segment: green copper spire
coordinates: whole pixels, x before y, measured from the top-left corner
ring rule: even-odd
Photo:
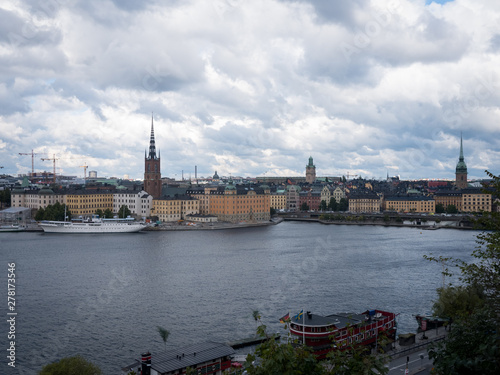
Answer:
[[[464,163],[463,144],[462,135],[461,133],[460,150],[459,161],[457,164],[456,169],[456,173],[467,173],[467,167],[465,161]]]

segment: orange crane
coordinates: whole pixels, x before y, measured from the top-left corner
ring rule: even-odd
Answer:
[[[56,158],[54,153],[52,158],[41,158],[42,161],[51,160],[53,161],[53,181],[55,184],[56,180],[56,160],[59,160],[59,158]]]
[[[19,153],[19,155],[31,155],[32,159],[32,176],[34,176],[34,156],[39,154],[33,152],[35,151],[32,149],[31,153]]]
[[[84,185],[86,182],[86,171],[88,167],[86,164],[86,163],[85,161],[84,165],[80,166],[80,167],[84,168]]]

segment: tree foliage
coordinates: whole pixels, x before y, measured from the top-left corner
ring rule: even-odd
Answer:
[[[266,326],[261,323],[261,317],[258,311],[252,311],[253,318],[258,323],[257,334],[267,340],[257,346],[254,354],[249,354],[245,365],[247,374],[252,375],[285,374],[293,375],[306,374],[316,375],[326,374],[325,369],[317,360],[309,349],[301,345],[293,345],[292,342],[284,343],[277,342],[275,335],[269,335],[266,331]]]
[[[350,346],[341,351],[337,350],[330,352],[327,359],[319,361],[309,347],[305,346],[300,343],[289,338],[286,343],[279,342],[274,335],[269,335],[266,331],[266,326],[261,323],[259,311],[254,311],[253,316],[258,325],[257,331],[258,335],[266,339],[262,344],[258,345],[254,354],[248,356],[245,365],[247,374],[252,375],[284,374],[291,375],[348,375],[364,375],[387,374],[386,357],[369,354],[364,346]],[[287,330],[290,319],[285,322],[284,330]]]
[[[131,212],[127,205],[122,205],[119,210],[118,213],[118,217],[121,218],[125,218],[131,215]]]
[[[445,213],[445,208],[443,204],[441,203],[437,203],[439,204],[436,204],[435,208],[435,212],[438,213]]]
[[[163,341],[165,346],[165,351],[166,349],[166,343],[170,334],[170,332],[166,329],[160,326],[157,326],[157,329]]]
[[[338,204],[335,198],[333,197],[331,197],[329,202],[328,207],[331,211],[337,211],[338,209]]]
[[[307,203],[305,202],[303,203],[302,204],[300,208],[301,211],[308,211],[310,209]]]
[[[434,360],[434,371],[438,374],[477,375],[495,375],[499,373],[500,364],[498,355],[499,351],[496,319],[494,313],[488,309],[477,309],[470,315],[462,318],[453,324],[453,328],[445,341],[440,342],[431,346],[429,350],[429,357]]]
[[[348,200],[345,198],[341,198],[338,204],[338,210],[341,211],[347,211],[349,206],[348,204]]]
[[[10,206],[11,200],[11,192],[7,187],[6,189],[0,190],[0,207],[6,206]]]
[[[500,315],[500,212],[483,212],[477,223],[482,228],[488,230],[477,235],[477,247],[472,253],[474,260],[471,264],[458,259],[439,257],[425,257],[443,265],[443,277],[451,274],[448,268],[448,264],[457,266],[460,273],[461,286],[449,286],[438,289],[438,299],[434,305],[434,313],[446,315],[454,318],[453,330],[449,333],[445,342],[433,345],[429,348],[429,355],[434,361],[436,374],[500,374],[500,347],[499,343]],[[489,188],[489,192],[498,197],[500,196],[500,178],[486,171],[493,181]]]
[[[327,204],[325,200],[321,200],[320,205],[319,207],[320,211],[326,211],[327,209]]]
[[[452,204],[451,204],[446,207],[446,213],[450,214],[454,214],[458,213],[458,210],[456,206]]]
[[[38,209],[35,215],[35,220],[39,221],[44,220],[59,221],[63,221],[71,218],[71,213],[69,209],[67,209],[66,205],[57,202],[53,205],[48,205],[45,209],[42,207]],[[65,217],[66,214],[66,219]]]
[[[64,358],[55,363],[52,363],[44,366],[41,371],[38,372],[39,375],[101,375],[102,373],[99,367],[79,355],[70,357]]]
[[[107,208],[106,208],[103,213],[103,217],[106,218],[113,218],[113,213],[111,209]]]
[[[461,285],[457,286],[450,286],[439,288],[437,289],[438,298],[434,303],[433,308],[433,312],[435,316],[446,318],[450,318],[454,321],[470,316],[474,311],[483,307],[484,305],[484,296],[481,289],[479,289],[471,285]]]

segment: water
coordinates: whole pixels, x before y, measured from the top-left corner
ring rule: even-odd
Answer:
[[[7,296],[7,263],[16,262],[16,369],[8,368],[5,354],[0,360],[0,374],[34,374],[45,364],[66,356],[80,354],[97,363],[106,374],[115,374],[146,350],[157,352],[165,348],[156,326],[162,326],[171,332],[166,348],[188,345],[199,340],[229,341],[251,336],[257,326],[252,318],[252,310],[258,310],[271,331],[283,330],[277,319],[289,312],[293,315],[303,309],[322,314],[378,308],[399,313],[399,333],[415,332],[416,323],[412,314],[430,311],[442,279],[440,266],[422,259],[424,254],[452,256],[469,261],[477,232],[452,230],[422,231],[418,229],[369,226],[329,226],[307,223],[286,222],[276,226],[219,231],[155,232],[114,235],[52,235],[37,233],[0,233],[0,282]],[[4,318],[0,326],[0,342],[5,353],[9,347],[7,322]],[[7,297],[0,308],[7,318]]]

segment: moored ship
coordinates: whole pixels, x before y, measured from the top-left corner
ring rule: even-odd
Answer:
[[[302,342],[311,347],[315,355],[320,359],[325,358],[326,354],[333,350],[342,350],[354,345],[376,346],[379,342],[379,337],[383,335],[390,340],[395,340],[396,334],[396,314],[390,312],[379,310],[368,310],[360,314],[350,313],[342,313],[323,316],[310,313],[312,312],[300,313],[290,319],[290,332],[292,337]]]
[[[133,218],[116,219],[99,219],[93,218],[92,220],[86,221],[43,221],[38,224],[46,233],[71,233],[73,234],[78,233],[87,234],[110,233],[126,233],[139,232],[147,226],[144,223],[135,221]]]

